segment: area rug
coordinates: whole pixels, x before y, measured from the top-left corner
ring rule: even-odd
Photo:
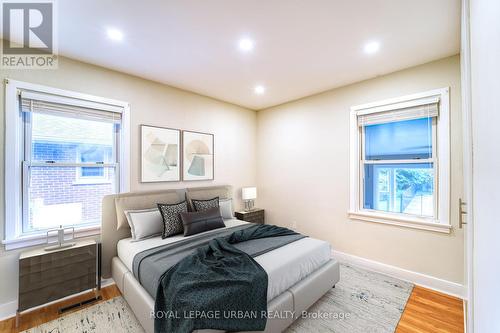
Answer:
[[[64,316],[36,327],[27,330],[20,333],[122,333],[143,333],[144,331],[141,325],[124,299],[119,296],[104,302],[99,303],[84,309]]]
[[[413,288],[413,284],[353,266],[341,264],[341,281],[306,312],[296,314],[299,318],[287,329],[287,333],[329,332],[336,333],[393,333],[396,327]],[[109,333],[113,332],[140,333],[144,332],[128,305],[122,297],[118,297],[95,305],[25,331],[22,333]]]
[[[381,274],[366,270],[353,266],[342,264],[341,269],[341,278],[336,287],[332,289],[319,300],[301,316],[288,328],[287,333],[322,332],[343,333],[394,333],[413,288],[413,284]]]

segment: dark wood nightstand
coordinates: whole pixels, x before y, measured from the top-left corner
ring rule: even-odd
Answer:
[[[93,240],[76,241],[75,246],[51,251],[40,249],[31,250],[21,253],[19,261],[19,304],[17,313],[16,324],[18,324],[20,313],[33,307],[71,295],[91,289],[95,290],[95,297],[83,302],[58,310],[61,312],[79,305],[100,299],[100,244]]]
[[[243,211],[235,212],[235,215],[237,219],[245,221],[254,223],[263,224],[265,223],[265,217],[264,210],[265,209],[255,208],[249,211]]]

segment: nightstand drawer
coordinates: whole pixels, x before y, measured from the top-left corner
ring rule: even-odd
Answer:
[[[246,219],[259,218],[260,218],[264,215],[263,211],[256,211],[258,212],[253,212],[245,213],[244,215]]]
[[[97,284],[97,259],[98,253],[96,241],[80,241],[73,247],[64,249],[56,250],[52,252],[36,249],[22,253],[19,262],[19,302],[18,311],[23,311],[32,307],[36,306],[87,290],[96,288]]]
[[[29,292],[19,294],[19,306],[17,310],[22,311],[49,302],[89,289],[95,288],[95,281],[96,283],[95,275],[85,275],[68,280],[66,280],[62,283],[51,285]]]
[[[254,223],[263,223],[264,217],[262,216],[258,216],[254,217],[249,217],[244,220],[244,221]]]
[[[68,280],[86,275],[94,276],[96,273],[96,264],[95,257],[84,261],[77,262],[61,267],[57,267],[41,271],[20,275],[19,280],[19,287],[21,292],[25,292],[34,290],[55,284],[61,284]]]
[[[22,276],[29,274],[39,273],[60,268],[69,267],[67,265],[76,264],[90,260],[93,260],[95,263],[95,252],[93,253],[86,253],[68,257],[64,257],[59,259],[54,258],[51,260],[39,260],[42,258],[35,257],[37,258],[21,259],[20,262],[20,270],[19,275]]]
[[[62,251],[52,252],[46,252],[42,254],[35,256],[20,259],[20,269],[35,267],[40,267],[42,271],[45,267],[65,266],[69,262],[76,260],[79,260],[75,257],[88,258],[95,258],[96,252],[96,248],[95,244],[93,245],[85,246],[73,248],[69,248]]]
[[[263,224],[265,223],[264,210],[262,209],[254,209],[256,210],[249,211],[235,212],[235,215],[237,219],[242,220],[247,222]]]

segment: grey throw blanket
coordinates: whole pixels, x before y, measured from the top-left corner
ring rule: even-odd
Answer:
[[[252,225],[245,224],[229,228],[219,229],[204,233],[199,234],[173,243],[160,246],[143,251],[135,255],[133,262],[133,273],[135,277],[151,296],[155,298],[159,283],[162,276],[166,271],[183,259],[194,252],[199,247],[208,244],[213,238],[230,236],[233,232],[245,229]]]
[[[166,270],[160,278],[155,301],[155,332],[191,332],[197,329],[216,329],[230,331],[257,331],[265,329],[267,318],[267,288],[268,284],[267,273],[251,256],[257,256],[297,240],[306,237],[288,229],[270,225],[254,225],[238,230],[227,236],[214,238]]]

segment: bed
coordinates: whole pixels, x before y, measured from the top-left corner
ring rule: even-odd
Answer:
[[[102,273],[104,278],[112,277],[122,294],[146,332],[150,333],[154,332],[154,321],[150,315],[154,308],[154,296],[139,283],[132,272],[133,258],[142,251],[168,243],[173,243],[187,238],[180,235],[163,239],[156,237],[138,242],[131,241],[130,229],[126,226],[117,228],[126,219],[123,211],[156,207],[156,203],[175,203],[186,199],[209,199],[217,196],[221,198],[232,198],[233,192],[231,186],[215,186],[211,187],[166,190],[162,191],[129,193],[106,196],[103,201],[102,252]],[[331,257],[330,245],[323,241],[307,237],[283,246],[254,258],[266,272],[268,276],[268,287],[267,298],[269,311],[292,311],[300,313],[308,308],[339,281],[339,264]],[[281,318],[269,318],[264,332],[282,332],[296,319],[286,315]],[[226,228],[236,227],[247,222],[232,219],[225,220]],[[215,332],[212,330],[199,330],[198,332]]]

